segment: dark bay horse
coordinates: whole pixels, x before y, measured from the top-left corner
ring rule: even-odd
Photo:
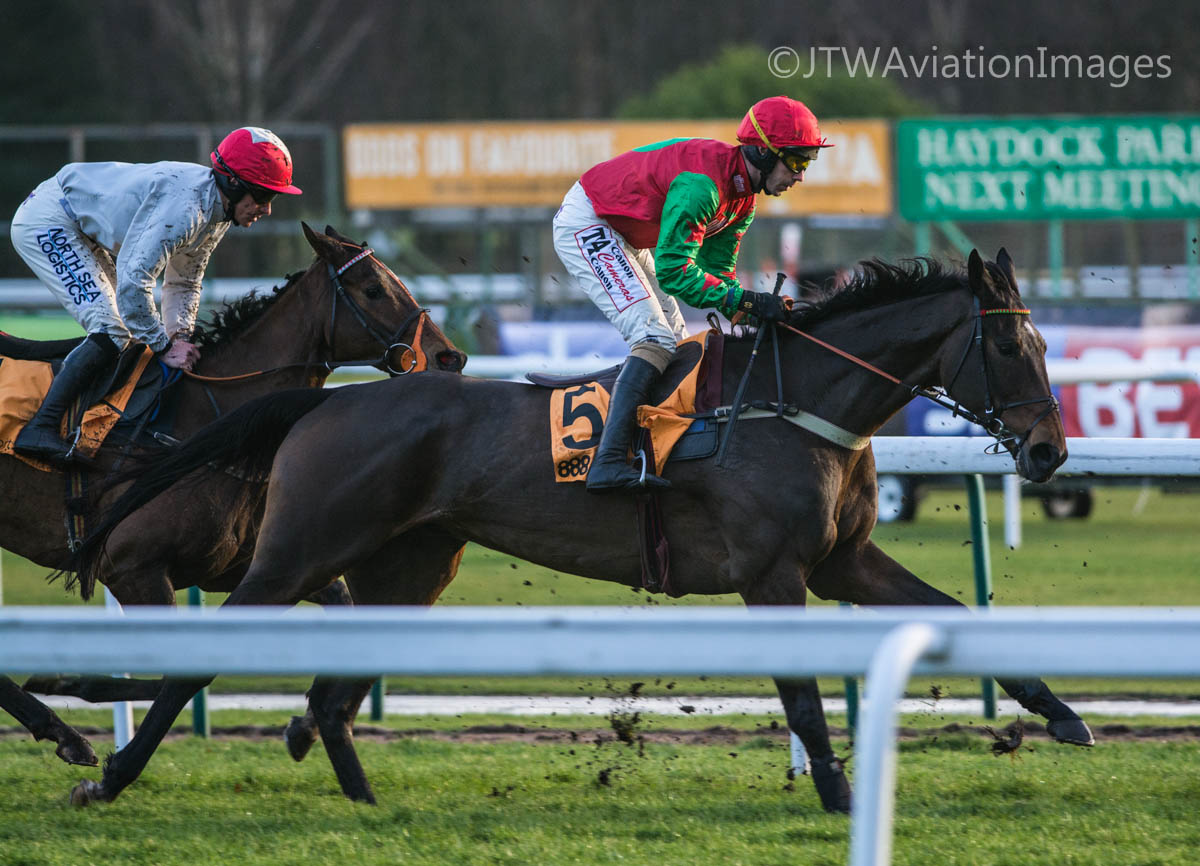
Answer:
[[[195,371],[172,385],[175,417],[171,435],[183,440],[207,422],[252,399],[277,391],[302,387],[319,388],[335,366],[348,363],[370,364],[383,371],[418,369],[460,370],[466,362],[395,275],[364,248],[327,227],[324,234],[303,225],[305,235],[316,254],[313,264],[270,294],[252,294],[227,305],[196,331],[195,340],[204,354]],[[218,479],[203,496],[178,497],[147,514],[132,531],[140,537],[144,558],[122,570],[123,581],[112,581],[110,588],[122,604],[175,604],[174,590],[196,584],[207,591],[230,591],[237,585],[252,550],[238,551],[246,531],[233,538],[223,520],[213,526],[222,499]],[[64,568],[70,561],[65,532],[65,481],[63,473],[40,471],[11,456],[0,454],[0,546],[50,568]],[[13,680],[0,676],[0,705],[38,738],[56,741],[58,756],[70,763],[95,764],[97,760],[88,742]],[[128,680],[101,678],[85,684],[83,696],[95,700],[123,699],[120,690],[133,688],[128,697],[144,697],[142,687]],[[326,603],[349,602],[343,586],[335,584],[321,590],[318,599]],[[114,458],[106,444],[91,480],[95,488]]]
[[[223,467],[252,476],[270,470],[265,509],[252,564],[226,604],[292,604],[344,573],[355,604],[433,604],[453,576],[445,564],[466,539],[561,572],[637,586],[642,582],[634,497],[589,495],[581,484],[555,484],[548,441],[550,391],[532,386],[434,374],[315,393],[293,392],[254,402],[211,426],[138,480],[89,538],[79,562],[81,580],[113,580],[104,550],[119,555],[137,541],[127,527],[147,507]],[[1066,440],[1044,366],[1045,344],[1022,306],[1009,256],[1002,250],[991,264],[972,251],[965,273],[922,260],[901,267],[870,261],[850,284],[818,294],[778,334],[783,399],[858,437],[868,437],[912,397],[916,386],[939,387],[992,430],[1012,455],[1021,476],[1045,482],[1066,457]],[[777,419],[742,420],[721,467],[709,460],[670,464],[661,503],[672,554],[673,593],[738,593],[748,605],[802,605],[808,594],[866,605],[959,605],[957,600],[923,582],[884,553],[870,538],[876,520],[877,490],[872,449],[834,441]],[[815,678],[777,679],[789,726],[807,748],[820,801],[830,811],[848,811],[851,789],[831,746]],[[84,781],[73,791],[77,802],[112,799],[136,778],[179,711],[206,679],[169,679],[131,744],[111,758],[100,782]],[[1039,680],[1000,680],[1002,687],[1029,711],[1047,717],[1049,732],[1061,741],[1090,745],[1088,726]],[[723,365],[724,401],[729,403],[752,348],[746,339],[727,342]],[[335,765],[345,794],[372,803],[370,787],[354,754],[342,754]],[[330,686],[327,701],[351,721],[371,683],[363,679]],[[776,398],[776,369],[761,358],[750,379],[747,400]],[[859,358],[859,364],[812,341],[811,336]]]

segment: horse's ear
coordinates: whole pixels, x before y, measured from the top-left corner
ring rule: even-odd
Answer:
[[[998,252],[996,258],[996,263],[1003,273],[1014,291],[1018,291],[1013,261],[1006,248],[1002,247]]]
[[[341,248],[339,244],[328,236],[312,229],[307,224],[302,222],[302,227],[307,240],[319,257],[326,261],[336,261]]]
[[[972,249],[968,258],[968,279],[969,285],[973,293],[977,295],[981,295],[985,288],[986,273],[984,263],[977,249]]]

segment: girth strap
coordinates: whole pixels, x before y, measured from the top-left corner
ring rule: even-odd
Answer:
[[[780,404],[763,401],[756,401],[752,403],[743,403],[740,414],[741,419],[780,418],[785,421],[815,434],[843,448],[856,451],[865,449],[871,443],[871,437],[859,435],[844,429],[818,416],[800,409],[793,404]],[[719,423],[727,423],[733,415],[733,406],[722,406],[702,415],[690,416],[700,418],[712,418]]]

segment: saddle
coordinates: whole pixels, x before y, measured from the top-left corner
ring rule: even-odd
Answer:
[[[645,447],[656,471],[660,471],[675,444],[693,422],[687,413],[708,411],[719,404],[721,389],[721,362],[723,354],[723,335],[718,331],[709,331],[680,342],[674,357],[652,390],[649,404],[639,407],[638,421],[650,438]],[[551,447],[553,468],[557,482],[585,481],[607,417],[609,395],[620,369],[619,365],[588,374],[573,376],[555,376],[530,372],[526,377],[536,385],[552,389],[550,404]]]
[[[125,429],[130,437],[137,430],[166,428],[171,412],[164,411],[164,389],[178,378],[178,373],[155,361],[153,352],[147,347],[135,343],[119,356],[78,401],[76,411],[67,413],[77,419],[82,406],[82,421],[68,427],[80,426],[82,432],[77,448],[85,457],[94,457],[107,436],[118,427]],[[20,430],[39,408],[64,357],[84,339],[33,341],[0,332],[0,454],[10,454],[38,469],[50,471],[54,468],[44,462],[13,453],[13,443]]]

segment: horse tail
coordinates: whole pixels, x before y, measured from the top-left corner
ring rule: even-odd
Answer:
[[[334,389],[296,389],[268,395],[249,402],[203,427],[166,455],[111,481],[109,486],[115,486],[131,476],[136,479],[106,510],[74,554],[65,584],[68,589],[77,579],[83,600],[91,599],[103,562],[103,556],[109,536],[124,519],[185,478],[190,485],[217,472],[227,473],[243,480],[243,490],[263,488],[275,455],[295,423],[335,393]],[[239,512],[237,506],[226,509],[231,516]]]

